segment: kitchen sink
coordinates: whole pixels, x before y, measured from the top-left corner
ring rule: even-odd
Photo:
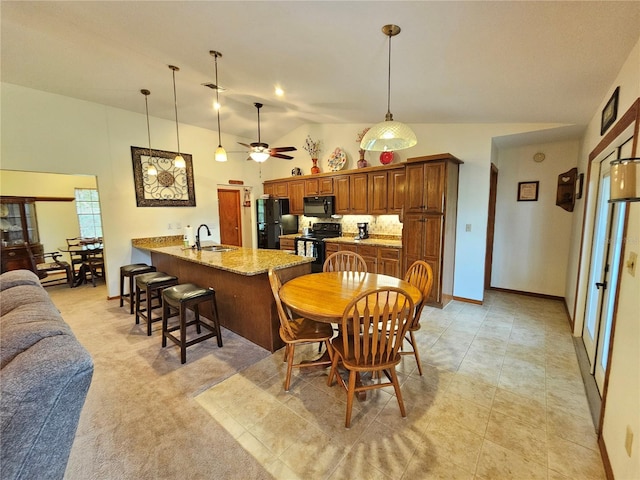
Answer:
[[[203,251],[221,252],[225,252],[232,251],[238,249],[235,247],[231,247],[219,245],[212,245],[210,246],[202,246],[201,249]]]

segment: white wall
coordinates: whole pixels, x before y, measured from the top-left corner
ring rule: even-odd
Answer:
[[[639,319],[640,303],[640,268],[633,277],[625,268],[621,275],[614,335],[605,413],[602,428],[602,434],[615,479],[640,479],[640,323]],[[603,93],[602,102],[589,124],[581,149],[579,171],[587,172],[588,156],[601,140],[600,132],[601,112],[616,87],[620,85],[618,112],[619,119],[640,95],[640,40],[634,48],[608,91]],[[584,305],[585,280],[587,273],[588,252],[584,252],[581,259],[579,250],[582,233],[584,202],[580,202],[575,212],[567,279],[566,300],[571,312],[575,300],[577,309],[573,312],[576,328],[573,335],[581,336]],[[632,251],[640,254],[640,202],[628,203],[629,218],[622,261],[627,262]],[[634,432],[632,455],[628,456],[624,448],[627,426]],[[582,282],[579,288],[575,288],[579,262],[583,262],[581,273]],[[636,151],[634,156],[639,156],[640,152]]]
[[[573,214],[555,205],[558,176],[576,166],[579,149],[578,140],[500,149],[497,157],[498,177],[492,274],[491,286],[513,290],[564,297],[565,291],[567,260],[569,253]],[[539,181],[538,201],[517,201],[518,181]],[[547,156],[543,162],[534,162],[533,157],[536,152],[542,152]]]
[[[59,197],[73,198],[75,194],[75,188],[96,188],[96,179],[92,176],[80,176],[0,170],[0,194],[7,196]],[[75,201],[64,201],[56,202],[46,201],[44,202],[36,202],[36,212],[40,237],[45,252],[57,251],[60,246],[66,246],[66,238],[71,238],[79,236],[79,226]]]
[[[247,186],[260,185],[259,168],[240,155],[226,163],[217,163],[212,159],[218,143],[216,132],[187,125],[180,125],[180,140],[183,151],[193,155],[196,207],[136,207],[130,147],[148,145],[145,116],[139,114],[9,84],[3,83],[1,93],[2,116],[1,157],[2,169],[96,176],[100,195],[103,224],[109,297],[119,293],[119,266],[146,258],[131,247],[131,238],[179,234],[183,231],[174,229],[177,222],[182,226],[205,223],[212,227],[212,240],[219,240],[217,196],[216,190],[217,184],[226,184],[231,179],[243,180]],[[172,151],[176,150],[175,127],[174,122],[151,118],[152,148]],[[248,140],[223,134],[223,143],[228,149],[238,141]]]
[[[484,293],[484,261],[485,257],[489,178],[493,138],[502,136],[561,127],[557,124],[411,124],[418,138],[417,146],[396,153],[396,162],[419,156],[448,152],[464,161],[460,168],[454,295],[458,297],[482,301]],[[308,133],[315,140],[321,139],[323,147],[319,163],[323,172],[326,171],[326,161],[331,151],[338,146],[346,151],[348,159],[345,169],[357,168],[358,151],[357,134],[367,125],[357,124],[304,125],[276,141],[274,145],[292,145],[298,148],[293,161],[268,160],[263,170],[265,180],[289,176],[292,167],[300,167],[307,175],[312,164],[309,156],[302,148]],[[380,165],[375,152],[367,152],[365,157],[371,165]],[[471,232],[465,232],[465,224],[471,224]]]

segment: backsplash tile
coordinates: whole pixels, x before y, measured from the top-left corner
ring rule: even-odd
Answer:
[[[365,222],[369,223],[369,235],[383,237],[401,237],[403,224],[399,222],[399,215],[346,215],[339,219],[328,219],[313,217],[299,216],[299,222],[300,228],[304,227],[317,222],[336,223],[341,223],[342,227],[343,235],[347,236],[351,234],[356,234],[358,230],[357,223],[361,223]]]

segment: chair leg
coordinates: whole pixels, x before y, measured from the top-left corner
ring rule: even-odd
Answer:
[[[331,368],[329,374],[328,381],[327,383],[329,387],[331,387],[333,383],[333,379],[335,374],[336,374],[338,362],[338,355],[334,354],[332,359],[332,363]]]
[[[216,331],[217,342],[219,347],[223,346],[221,334],[221,330],[217,306],[217,302],[215,297],[215,293],[214,291],[213,301],[212,299],[213,306],[212,311],[214,323]]]
[[[401,392],[395,367],[391,367],[389,371],[399,406],[402,417],[406,417],[406,413],[404,404]]]
[[[170,308],[167,302],[163,302],[162,313],[162,347],[166,347],[167,341],[167,336],[166,338],[168,328],[169,308]]]
[[[350,428],[351,417],[352,411],[353,402],[355,394],[356,372],[351,370],[349,373],[349,381],[347,395],[347,405],[345,425],[346,428]]]
[[[287,371],[285,379],[285,383],[284,390],[288,392],[290,387],[292,369],[294,356],[295,346],[294,344],[287,344],[286,348],[289,350],[287,357]]]
[[[135,302],[136,306],[135,315],[135,323],[138,324],[140,323],[139,313],[140,313],[140,290],[136,285],[135,292]],[[131,305],[133,305],[133,302],[131,302]],[[133,293],[130,294],[133,295]],[[130,299],[132,298],[131,296]]]
[[[201,329],[200,318],[199,307],[197,304],[193,306],[193,309],[195,317],[196,332],[201,335]]]
[[[135,287],[134,282],[135,284],[135,276],[130,274],[129,279],[129,296],[130,310],[130,314],[133,314],[134,310],[134,298],[133,294]]]
[[[121,271],[120,276],[120,295],[119,306],[122,307],[123,307],[124,297],[124,283],[125,277],[123,273]]]
[[[181,303],[179,311],[180,331],[180,340],[181,360],[181,364],[186,363],[186,307],[185,309]]]
[[[146,304],[147,332],[147,336],[152,336],[152,296],[153,294],[151,288],[147,285],[146,294]]]
[[[415,357],[420,377],[421,375],[422,377],[423,373],[420,358],[413,331],[409,331],[410,336],[411,340],[411,344],[413,349],[413,353]]]

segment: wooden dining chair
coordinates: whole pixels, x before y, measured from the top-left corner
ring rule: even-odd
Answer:
[[[413,355],[416,361],[419,373],[422,377],[423,372],[417,344],[415,339],[414,332],[418,331],[421,327],[420,323],[420,319],[423,308],[430,294],[433,284],[433,272],[431,266],[424,261],[418,260],[413,263],[406,272],[404,280],[420,290],[422,297],[421,301],[415,306],[415,313],[413,321],[408,330],[405,336],[405,340],[409,343],[412,349],[411,351],[400,351],[404,355]]]
[[[62,254],[59,252],[49,252],[41,254],[34,254],[27,244],[27,250],[30,258],[31,268],[33,272],[37,275],[42,285],[47,286],[55,285],[65,283],[72,287],[73,285],[73,275],[71,265],[67,262],[62,260]],[[55,274],[64,274],[64,278]],[[49,278],[51,274],[53,277]]]
[[[70,259],[73,272],[75,276],[78,272],[78,271],[82,266],[84,259],[85,258],[81,255],[72,251],[71,252],[71,247],[76,247],[80,248],[81,246],[82,237],[76,237],[72,238],[67,238],[66,241],[69,252]]]
[[[269,269],[268,275],[276,306],[280,323],[279,334],[285,345],[284,359],[287,363],[287,370],[284,385],[284,390],[289,391],[291,380],[291,372],[294,367],[299,368],[324,365],[329,366],[331,362],[332,355],[331,346],[329,341],[333,335],[333,331],[331,324],[318,322],[305,318],[292,318],[288,308],[284,308],[279,295],[282,284],[278,274],[273,269]],[[316,343],[314,342],[324,342],[329,354],[329,360],[321,360],[294,364],[295,346],[298,344]]]
[[[367,265],[362,256],[354,252],[348,251],[339,251],[333,253],[327,257],[323,265],[323,272],[344,272],[367,273]]]
[[[406,414],[395,366],[401,361],[400,349],[406,332],[411,324],[415,311],[415,306],[409,294],[400,288],[385,287],[377,289],[369,289],[356,297],[345,307],[340,326],[340,335],[332,340],[333,359],[328,381],[330,387],[333,383],[333,378],[337,379],[347,391],[347,405],[345,427],[350,428],[353,401],[356,393],[393,385],[402,417]],[[381,374],[372,384],[356,385],[356,379],[361,372],[384,373],[389,381],[383,383]],[[339,361],[349,372],[348,385],[339,374],[337,370]]]

